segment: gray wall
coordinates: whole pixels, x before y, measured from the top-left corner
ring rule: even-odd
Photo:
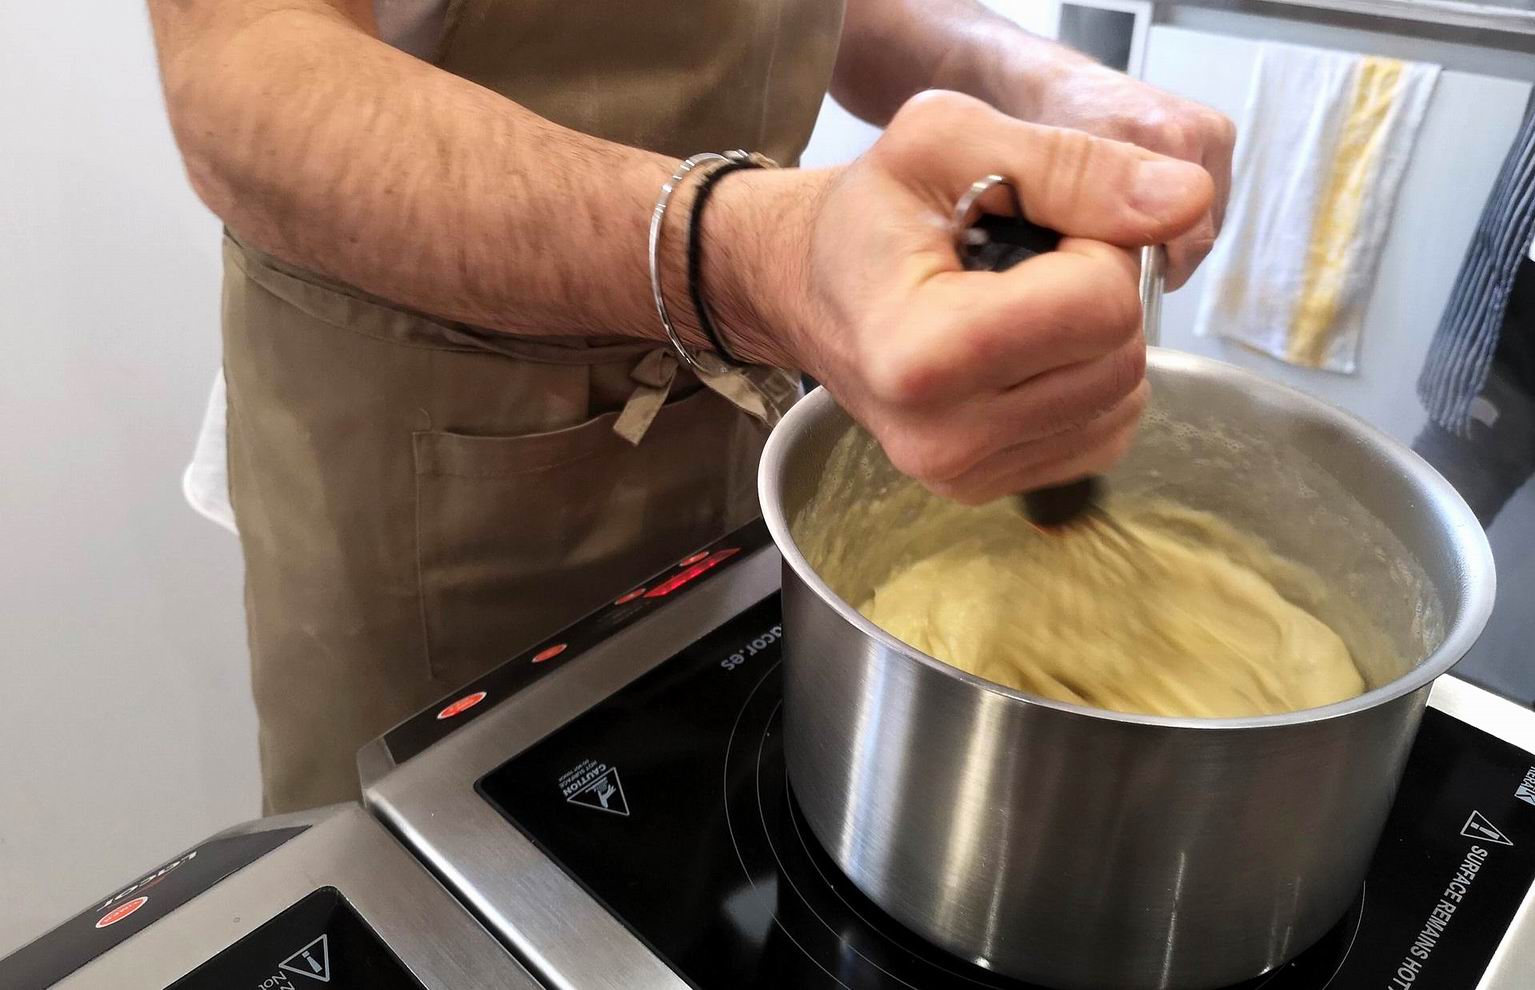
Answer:
[[[10,2],[0,8],[0,394],[0,711],[0,890],[0,955],[202,837],[259,811],[253,719],[246,683],[238,548],[234,538],[194,515],[179,498],[179,480],[217,362],[217,224],[189,192],[164,119],[144,5],[138,2]]]

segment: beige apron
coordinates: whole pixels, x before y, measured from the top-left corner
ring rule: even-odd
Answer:
[[[225,245],[224,332],[231,488],[247,566],[246,598],[266,810],[281,813],[356,795],[355,751],[394,723],[755,513],[754,472],[766,428],[738,405],[769,415],[787,400],[783,380],[727,381],[705,388],[656,345],[621,340],[521,338],[435,320],[281,263],[229,237]],[[454,0],[437,62],[568,127],[676,156],[742,146],[793,162],[808,138],[835,58],[842,4],[826,0],[711,0],[680,6],[646,0]]]

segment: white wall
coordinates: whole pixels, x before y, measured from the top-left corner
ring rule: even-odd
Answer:
[[[0,2],[0,337],[0,610],[0,890],[0,956],[197,839],[259,811],[253,716],[248,698],[238,548],[233,538],[192,514],[179,497],[179,478],[218,357],[218,227],[189,192],[164,119],[143,2]]]

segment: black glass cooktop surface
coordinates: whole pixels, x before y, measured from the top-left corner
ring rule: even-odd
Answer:
[[[171,990],[244,990],[294,990],[326,983],[337,990],[425,990],[336,888],[325,887],[314,891],[167,988]]]
[[[780,620],[776,596],[755,606],[480,780],[481,793],[691,985],[701,990],[921,988],[927,990],[1029,990],[1021,984],[933,948],[883,914],[857,891],[822,851],[795,807],[781,750]],[[1291,964],[1241,985],[1241,990],[1391,990],[1430,985],[1436,990],[1473,990],[1535,876],[1535,805],[1533,756],[1432,709],[1425,720],[1387,830],[1360,896],[1335,929]]]

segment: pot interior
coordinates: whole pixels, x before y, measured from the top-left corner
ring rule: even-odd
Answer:
[[[1330,624],[1347,643],[1369,688],[1380,688],[1418,669],[1426,678],[1441,672],[1469,649],[1491,609],[1493,575],[1490,552],[1476,520],[1453,489],[1415,455],[1379,432],[1316,399],[1207,359],[1154,350],[1148,373],[1153,401],[1132,452],[1106,480],[1114,492],[1158,496],[1217,515],[1241,530],[1263,539],[1278,556],[1304,565],[1322,581],[1282,568],[1267,575],[1283,595]],[[846,613],[869,597],[877,583],[903,562],[892,529],[934,497],[892,468],[878,445],[821,391],[792,413],[770,446],[764,472],[764,504],[775,533],[792,532],[791,566],[807,566],[826,582]],[[848,510],[876,499],[883,503],[878,514]],[[832,558],[837,554],[859,554],[856,567]]]

